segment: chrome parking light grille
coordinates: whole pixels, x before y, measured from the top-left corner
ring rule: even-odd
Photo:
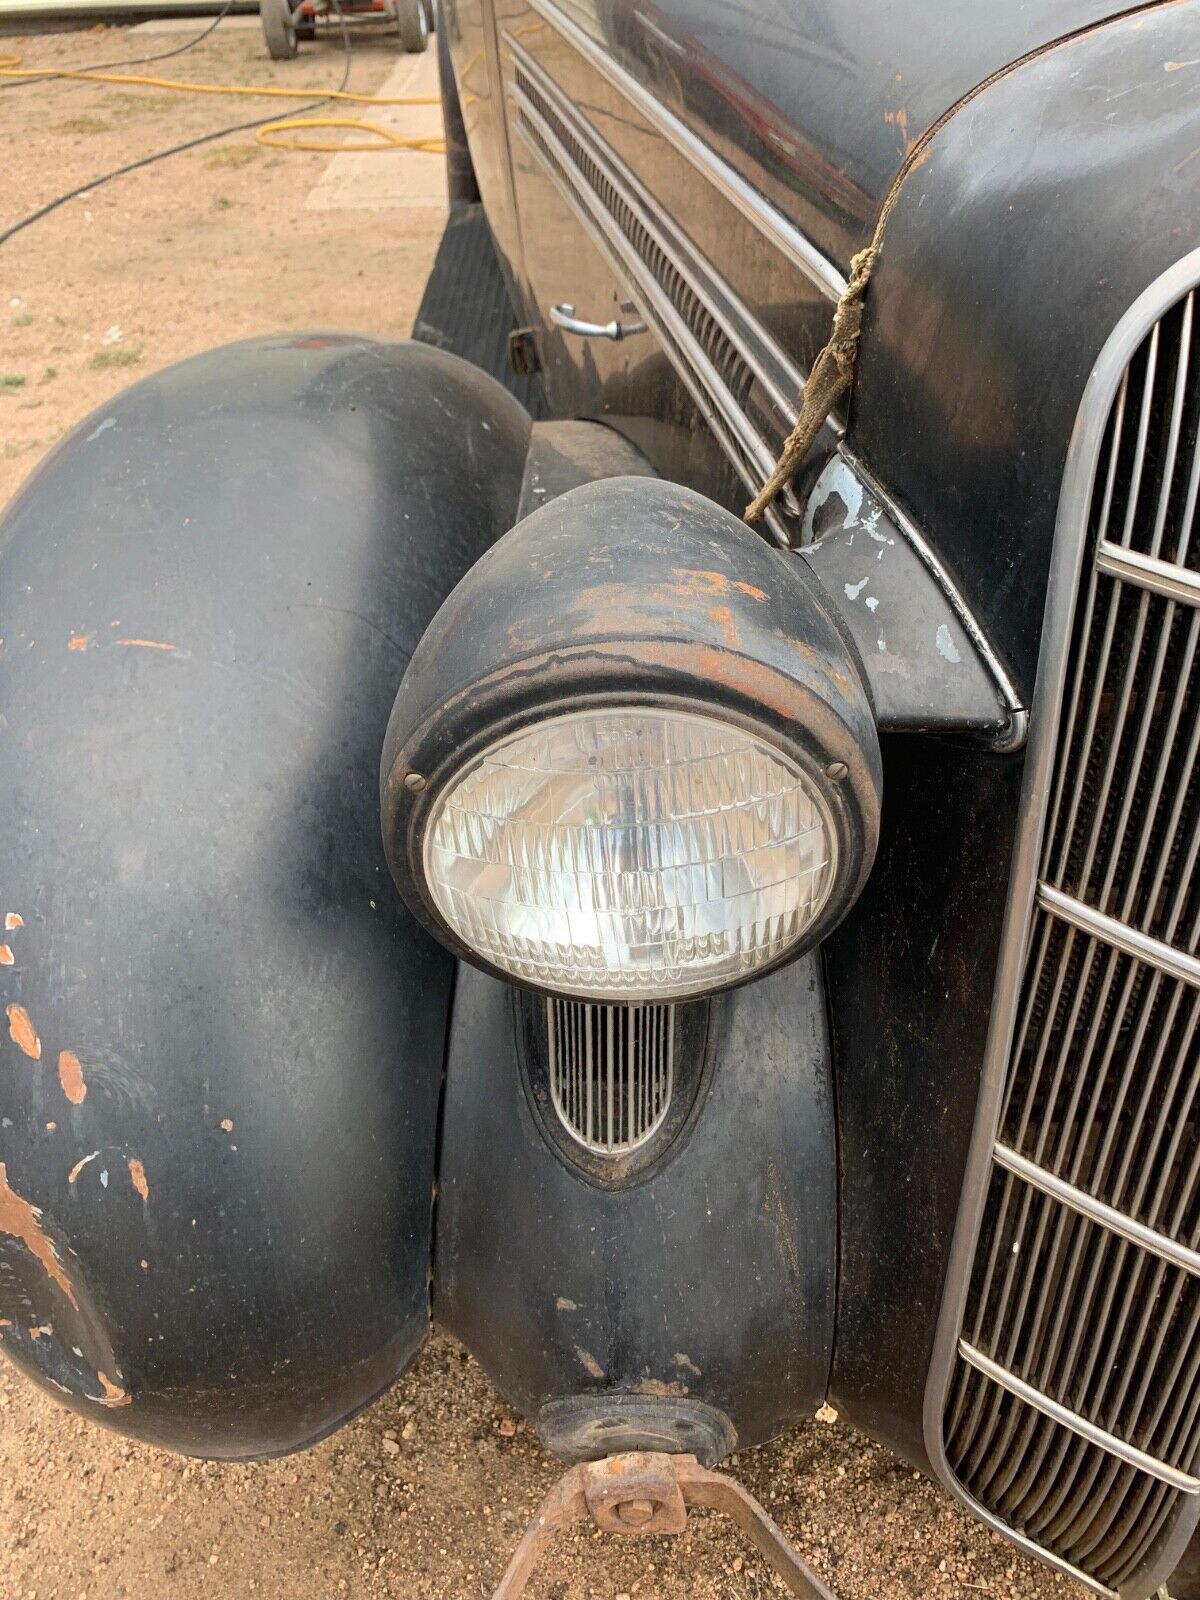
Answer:
[[[550,1089],[553,1106],[566,1131],[593,1155],[623,1157],[647,1143],[662,1125],[670,1107],[674,1083],[674,1007],[670,1005],[614,1006],[554,998],[546,1002]]]
[[[1063,696],[998,1130],[943,1425],[946,1462],[964,1490],[988,1514],[1104,1591],[1145,1594],[1166,1539],[1200,1492],[1200,807],[1200,340],[1195,291],[1160,316],[1123,372],[1092,486],[1083,574],[1065,661],[1043,661],[1041,671],[1061,674]]]

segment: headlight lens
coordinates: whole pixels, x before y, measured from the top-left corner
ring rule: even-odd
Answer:
[[[551,717],[494,744],[452,780],[433,802],[423,845],[426,884],[443,919],[464,944],[518,981],[589,998],[664,999],[710,991],[771,965],[802,938],[824,908],[836,876],[837,833],[817,787],[794,761],[760,737],[712,717],[650,707],[609,708]]]

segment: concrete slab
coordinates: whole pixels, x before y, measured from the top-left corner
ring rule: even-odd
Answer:
[[[204,16],[191,15],[159,17],[138,23],[125,30],[128,35],[182,35],[197,34],[207,25]],[[220,32],[251,30],[256,31],[260,29],[259,16],[255,13],[231,14],[220,22]]]
[[[335,155],[306,199],[306,209],[315,211],[360,210],[374,211],[421,208],[448,209],[444,157],[419,151],[389,150],[381,152],[351,152]],[[329,114],[353,116],[375,123],[403,137],[440,136],[442,129],[440,103],[423,106],[337,106]],[[436,51],[432,45],[421,55],[402,56],[379,90],[380,98],[439,97]],[[351,132],[347,136],[352,143],[364,136]]]

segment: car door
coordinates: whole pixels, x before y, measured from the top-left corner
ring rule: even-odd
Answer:
[[[616,0],[455,0],[450,12],[474,18],[481,4],[492,7],[475,25],[492,52],[493,80],[481,187],[524,314],[536,333],[548,396],[556,415],[606,420],[634,440],[660,469],[739,511],[765,478],[795,415],[804,370],[787,327],[779,339],[770,324],[795,320],[797,305],[811,313],[814,331],[801,345],[814,348],[838,280],[831,267],[822,291],[769,247],[756,220],[759,201],[706,146],[695,161],[668,135],[682,126],[665,101],[681,92],[670,46],[647,8]],[[771,515],[772,532],[784,543],[798,538],[797,502],[788,494]],[[490,168],[501,141],[509,164],[507,194]],[[711,163],[743,192],[735,205],[707,170]],[[503,236],[509,210],[519,246],[510,249]]]

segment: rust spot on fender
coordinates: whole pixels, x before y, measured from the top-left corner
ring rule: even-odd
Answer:
[[[87,1094],[87,1087],[84,1077],[82,1065],[77,1055],[69,1050],[64,1050],[59,1053],[58,1064],[59,1081],[65,1096],[72,1105],[81,1105]]]
[[[6,944],[0,944],[0,965],[7,966],[13,965],[15,959],[11,948]]]
[[[769,598],[766,592],[748,582],[730,579],[726,574],[713,570],[672,568],[673,575],[682,581],[677,585],[667,585],[670,589],[685,596],[698,598],[727,596],[731,591],[737,591],[758,602],[764,602]]]
[[[909,126],[909,117],[907,107],[902,105],[896,111],[888,110],[884,112],[884,123],[897,127],[902,139],[904,156],[909,156],[916,142],[910,137]]]
[[[0,1162],[0,1232],[18,1240],[40,1264],[47,1275],[61,1291],[73,1309],[79,1311],[76,1295],[51,1241],[41,1226],[41,1211],[25,1200],[9,1185],[5,1163]]]
[[[127,1163],[131,1181],[134,1188],[144,1203],[148,1202],[149,1196],[149,1188],[143,1163],[138,1158],[130,1158]]]
[[[709,620],[720,627],[725,644],[731,648],[736,648],[740,642],[738,633],[730,608],[723,606],[714,606],[709,608],[707,615]]]
[[[8,912],[5,917],[4,926],[6,931],[13,931],[24,927],[24,922],[22,917],[17,912]]]
[[[86,634],[77,634],[69,637],[67,647],[69,651],[75,651],[82,652],[88,649],[93,636]]]
[[[219,1125],[222,1131],[229,1133],[233,1132],[234,1124],[231,1118],[223,1118]]]
[[[41,1060],[41,1042],[25,1008],[17,1004],[10,1004],[6,1009],[11,1040],[32,1060]]]
[[[584,1370],[594,1379],[603,1380],[606,1376],[603,1368],[593,1354],[580,1346],[575,1344],[574,1351],[576,1356]]]
[[[123,638],[115,641],[118,646],[130,648],[136,648],[166,651],[174,651],[177,647],[170,643],[140,638]]]
[[[109,1408],[117,1408],[126,1406],[130,1404],[130,1397],[126,1391],[113,1381],[102,1371],[97,1371],[97,1378],[104,1392],[103,1398],[99,1399],[98,1403]]]
[[[687,1384],[677,1381],[666,1382],[662,1380],[646,1377],[634,1386],[633,1392],[637,1394],[664,1397],[685,1397],[689,1392]]]
[[[82,1158],[73,1166],[68,1175],[68,1184],[72,1186],[76,1183],[80,1174],[87,1165],[98,1157],[99,1151],[97,1150]]]

